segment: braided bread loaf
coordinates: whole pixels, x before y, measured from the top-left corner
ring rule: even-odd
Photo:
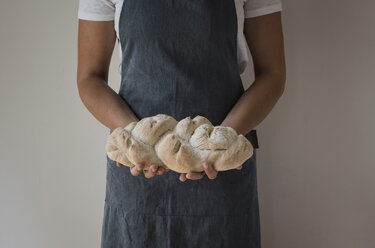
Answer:
[[[215,126],[206,118],[198,115],[192,120],[190,116],[178,121],[169,115],[163,114],[156,114],[158,115],[144,118],[136,122],[131,122],[125,128],[117,127],[107,138],[107,143],[105,147],[106,152],[109,158],[122,164],[127,166],[132,167],[139,163],[144,164],[145,171],[153,164],[181,173],[186,173],[190,171],[197,172],[203,171],[203,162],[210,162],[217,171],[222,171],[236,168],[253,155],[253,146],[243,134],[237,135],[236,131],[231,127]]]

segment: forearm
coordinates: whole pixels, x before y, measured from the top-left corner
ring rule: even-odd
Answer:
[[[271,111],[283,93],[285,80],[277,74],[265,73],[256,77],[256,79],[253,84],[249,87],[239,99],[231,110],[221,124],[223,126],[229,126],[235,129],[240,134],[246,135],[249,132],[262,122]]]
[[[138,121],[138,119],[134,113],[131,110],[127,104],[102,78],[93,76],[83,79],[77,83],[79,94],[82,101],[91,114],[100,122],[111,130],[113,130],[118,127],[124,127],[128,124],[133,121]]]

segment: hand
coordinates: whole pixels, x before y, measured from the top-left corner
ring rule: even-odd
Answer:
[[[133,176],[137,176],[143,171],[146,178],[150,178],[156,175],[161,175],[165,172],[169,171],[169,170],[154,164],[149,167],[151,168],[147,170],[143,170],[144,166],[143,164],[137,164],[136,166],[130,167],[130,171]],[[117,165],[118,167],[125,166],[117,161]]]
[[[188,179],[194,180],[201,179],[203,178],[206,173],[209,179],[215,179],[218,173],[212,166],[212,164],[205,162],[203,164],[204,171],[202,172],[195,172],[181,173],[180,178],[179,176],[180,181],[184,182]],[[240,170],[242,169],[242,165],[239,166],[235,168],[238,170]]]

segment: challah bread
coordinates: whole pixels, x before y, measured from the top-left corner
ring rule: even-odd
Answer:
[[[118,162],[127,166],[132,167],[139,163],[144,164],[145,171],[153,164],[181,173],[186,173],[190,171],[197,172],[203,171],[203,162],[210,162],[217,171],[222,171],[236,168],[253,155],[253,147],[246,137],[241,134],[238,135],[232,127],[214,126],[207,118],[198,115],[193,119],[189,116],[179,121],[168,115],[164,114],[158,114],[154,116],[144,118],[136,122],[131,122],[125,128],[117,127],[107,138],[107,142],[105,148],[107,154],[110,159]]]

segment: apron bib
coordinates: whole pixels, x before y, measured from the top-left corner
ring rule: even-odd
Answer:
[[[215,126],[221,123],[244,91],[237,63],[237,18],[234,0],[124,0],[119,21],[119,32],[122,51],[121,82],[119,94],[139,119],[161,113],[170,115],[178,121],[188,116],[194,118],[197,114],[206,117]],[[211,180],[205,175],[203,179],[180,182],[180,173],[170,171],[149,179],[145,178],[143,173],[138,176],[132,176],[128,167],[117,167],[115,162],[107,158],[107,168],[105,208],[103,221],[101,247],[164,248],[198,247],[202,248],[223,247],[249,248],[260,247],[259,212],[258,207],[256,169],[256,150],[253,156],[244,163],[242,170],[220,171],[215,179]],[[245,135],[256,149],[258,143],[251,132]]]

